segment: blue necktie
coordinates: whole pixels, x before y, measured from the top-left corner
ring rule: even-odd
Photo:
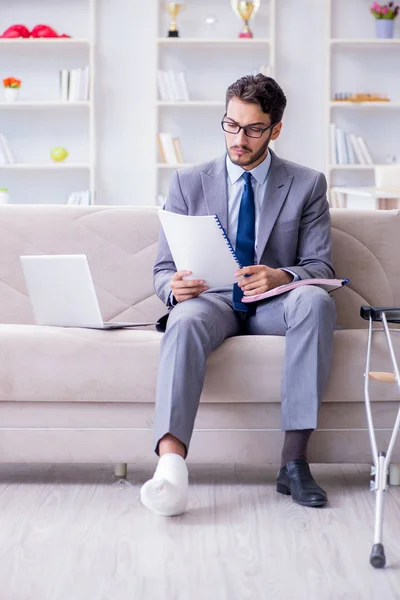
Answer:
[[[251,182],[251,172],[244,172],[243,177],[245,183],[240,205],[236,242],[236,253],[240,263],[244,266],[250,266],[254,264],[255,244],[255,212],[254,193]],[[241,288],[236,284],[233,285],[233,306],[236,311],[248,312],[248,305],[241,302],[243,295]]]

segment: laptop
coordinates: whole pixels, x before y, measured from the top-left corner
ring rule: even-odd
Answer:
[[[37,325],[68,327],[79,327],[97,329],[119,329],[127,327],[142,327],[157,324],[153,322],[134,323],[126,322],[103,322],[95,290],[86,255],[29,255],[20,257],[22,267],[35,319]]]

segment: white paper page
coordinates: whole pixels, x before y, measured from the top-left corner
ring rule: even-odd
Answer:
[[[233,275],[239,267],[217,222],[213,215],[201,216],[189,216],[160,210],[159,215],[177,270],[189,270],[193,273],[183,279],[202,279],[210,288],[227,286],[241,280]]]

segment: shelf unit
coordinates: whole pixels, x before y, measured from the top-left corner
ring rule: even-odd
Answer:
[[[82,18],[68,14],[68,4],[59,2],[55,8],[42,0],[25,0],[17,6],[10,6],[2,20],[7,27],[14,22],[24,22],[27,26],[42,22],[54,27],[60,33],[65,32],[56,26],[58,21],[73,38],[34,38],[0,39],[0,65],[2,77],[25,75],[29,82],[22,76],[21,100],[11,103],[0,100],[0,131],[7,131],[7,138],[18,162],[13,164],[0,165],[2,184],[9,188],[12,202],[26,203],[28,198],[39,197],[45,203],[65,203],[69,193],[85,188],[90,191],[91,204],[95,202],[96,188],[96,125],[94,91],[95,87],[95,69],[97,0],[81,0]],[[89,101],[61,101],[56,98],[59,72],[62,68],[66,69],[79,67],[89,65]],[[64,162],[51,162],[50,149],[56,145],[65,146],[71,154]],[[34,85],[33,77],[29,71],[34,71],[43,88]],[[32,191],[32,182],[40,190],[39,194]],[[22,179],[19,174],[24,172],[28,173]],[[51,184],[58,193],[53,194]],[[29,135],[35,136],[29,141]],[[53,171],[55,179],[50,177]]]
[[[156,44],[156,74],[159,69],[185,72],[191,101],[161,101],[156,85],[156,132],[166,131],[181,139],[184,163],[172,164],[161,163],[156,142],[155,146],[155,177],[154,198],[157,203],[160,194],[165,200],[172,172],[176,169],[192,166],[212,159],[225,152],[224,137],[220,125],[225,105],[225,93],[228,86],[238,78],[257,70],[262,65],[268,66],[273,77],[275,70],[275,20],[276,0],[271,0],[261,3],[260,10],[250,24],[254,34],[254,39],[239,39],[238,35],[244,24],[236,16],[227,0],[216,0],[212,6],[199,0],[192,0],[178,17],[177,21],[180,37],[176,38],[161,37],[167,34],[170,18],[159,0]],[[218,20],[214,37],[207,36],[205,20],[210,10]]]
[[[389,56],[400,58],[400,39],[379,39],[374,37],[374,19],[369,13],[369,7],[361,0],[355,0],[352,6],[345,0],[327,0],[328,11],[327,26],[326,100],[325,121],[326,143],[326,172],[329,190],[342,185],[349,187],[360,186],[370,186],[374,184],[375,170],[381,164],[387,164],[385,158],[394,156],[400,162],[400,141],[395,140],[395,135],[389,134],[387,140],[378,139],[381,132],[375,124],[379,121],[381,130],[391,132],[390,123],[400,109],[400,85],[391,83],[390,102],[358,102],[333,101],[334,94],[340,92],[364,92],[362,87],[368,80],[368,92],[385,92],[389,90],[381,89],[379,61],[387,61]],[[370,134],[365,136],[376,164],[331,164],[330,123],[341,124],[346,131],[354,131],[363,136],[366,129]],[[335,205],[335,194],[330,193],[331,204]],[[385,72],[391,72],[390,66],[386,66]],[[341,61],[342,72],[336,64]],[[345,20],[344,12],[350,10]],[[337,31],[342,28],[346,30],[344,36],[342,31]],[[364,37],[367,30],[371,37]],[[360,83],[364,74],[364,83]],[[348,88],[343,87],[342,80]],[[393,54],[387,54],[393,49]],[[343,77],[343,70],[347,71]]]

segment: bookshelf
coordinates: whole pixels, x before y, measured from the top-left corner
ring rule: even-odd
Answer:
[[[96,129],[94,91],[95,86],[96,18],[96,0],[74,0],[70,3],[60,1],[50,3],[46,0],[19,0],[19,3],[7,3],[2,9],[1,33],[12,24],[24,23],[30,31],[38,23],[48,24],[60,34],[68,34],[72,38],[32,38],[0,39],[0,79],[13,75],[23,81],[17,102],[5,102],[2,86],[0,92],[0,131],[5,133],[16,162],[11,164],[0,164],[0,185],[9,189],[11,203],[64,204],[73,192],[89,190],[91,203],[95,203],[96,187]],[[60,70],[81,70],[89,66],[88,100],[61,100],[60,89]],[[53,162],[49,152],[55,147],[65,147],[70,155],[62,162]]]
[[[355,0],[351,3],[341,0],[326,0],[328,6],[326,68],[326,155],[325,162],[331,205],[337,206],[338,190],[343,185],[346,189],[363,188],[375,185],[375,171],[378,166],[400,161],[400,140],[394,125],[400,119],[400,81],[396,75],[398,62],[400,58],[400,38],[381,39],[375,38],[375,24],[373,16],[369,12],[369,5],[363,0]],[[347,133],[354,133],[364,138],[372,156],[372,164],[335,164],[332,160],[331,122]],[[388,95],[390,102],[354,102],[332,101],[336,93],[384,93]],[[354,206],[362,207],[362,194]]]
[[[244,24],[233,12],[228,0],[214,0],[210,2],[202,0],[191,0],[179,15],[177,21],[180,38],[167,38],[170,19],[162,1],[158,0],[156,44],[156,76],[159,70],[185,73],[189,99],[185,101],[162,100],[156,84],[156,133],[167,132],[180,140],[184,163],[163,163],[156,142],[154,155],[155,171],[153,197],[158,204],[167,196],[170,178],[174,170],[209,161],[225,152],[224,137],[220,125],[225,109],[225,93],[228,86],[242,76],[259,71],[260,66],[267,66],[272,77],[275,71],[275,18],[276,0],[264,0],[250,26],[254,34],[254,39],[239,39],[238,35]],[[213,33],[206,28],[205,19],[211,15],[217,19]]]

